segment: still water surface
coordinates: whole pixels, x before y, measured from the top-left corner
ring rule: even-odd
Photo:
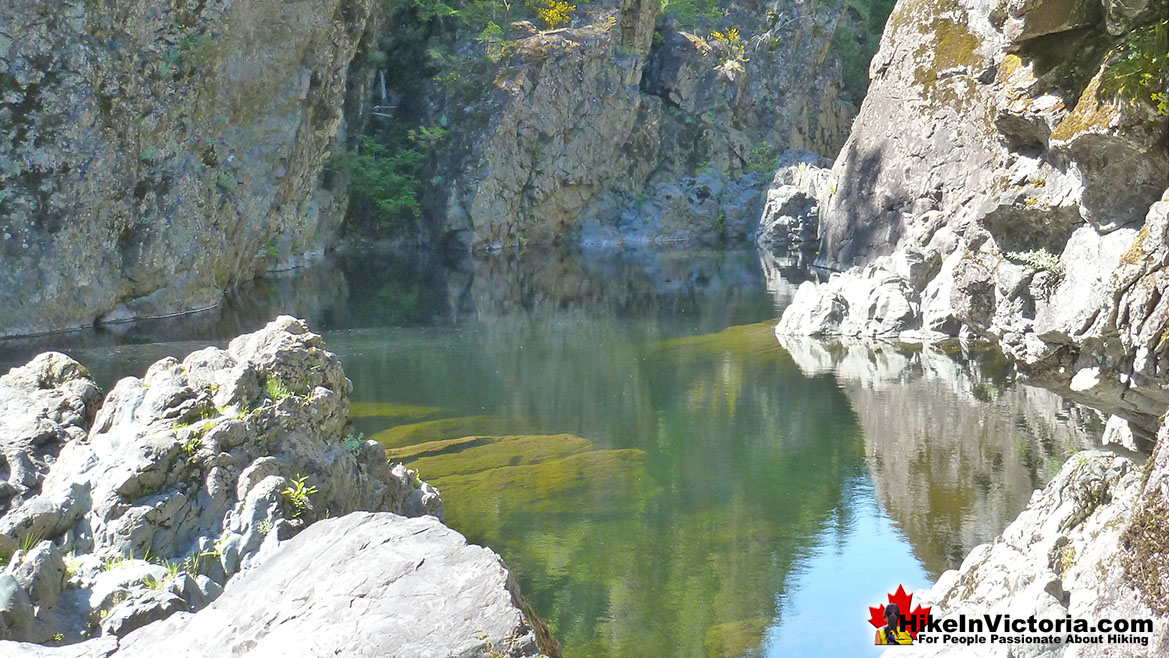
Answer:
[[[396,257],[314,271],[257,286],[233,298],[220,316],[125,328],[123,335],[98,332],[0,344],[0,368],[15,364],[37,349],[63,348],[88,365],[106,389],[119,376],[140,375],[150,362],[254,329],[279,311],[305,316],[338,355],[354,385],[354,430],[376,438],[442,490],[449,525],[502,554],[536,612],[549,624],[569,657],[875,655],[867,610],[900,584],[912,592],[958,564],[969,549],[997,534],[1074,449],[1085,446],[1100,424],[1094,413],[1015,382],[1010,370],[987,351],[775,340],[771,327],[794,289],[779,264],[749,252],[674,252],[596,256],[547,253],[454,264]]]

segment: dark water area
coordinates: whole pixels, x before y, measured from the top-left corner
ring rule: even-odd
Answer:
[[[1020,383],[994,351],[956,344],[933,347],[775,339],[772,326],[794,291],[797,276],[783,262],[750,251],[647,251],[621,254],[538,252],[456,262],[418,255],[373,257],[259,282],[229,298],[221,312],[0,344],[0,370],[47,348],[64,350],[88,366],[107,390],[118,377],[141,374],[156,358],[177,356],[255,329],[280,312],[304,317],[338,355],[353,383],[353,429],[375,439],[442,491],[449,525],[502,554],[536,612],[550,625],[569,657],[875,655],[867,612],[900,584],[910,591],[925,586],[1007,525],[1071,452],[1090,444],[1103,425],[1097,413]]]

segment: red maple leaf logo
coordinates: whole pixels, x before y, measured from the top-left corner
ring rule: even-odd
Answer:
[[[900,627],[908,632],[913,639],[917,639],[918,631],[924,628],[929,618],[931,607],[923,607],[919,605],[911,613],[907,613],[912,603],[912,595],[905,592],[903,586],[899,585],[895,593],[887,595],[888,602],[896,605],[901,612],[901,622]],[[869,623],[878,628],[885,627],[884,604],[874,607],[869,606],[870,616]],[[916,620],[916,624],[911,622]]]

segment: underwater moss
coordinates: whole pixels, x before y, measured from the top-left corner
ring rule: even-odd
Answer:
[[[513,511],[522,510],[525,515],[573,513],[584,507],[595,511],[609,509],[616,511],[625,509],[630,498],[641,496],[648,485],[644,465],[646,453],[635,449],[623,449],[586,452],[535,464],[502,467],[465,474],[435,477],[423,470],[424,476],[443,493],[447,523],[472,539],[484,536],[501,524],[501,520]]]
[[[391,461],[401,461],[430,477],[445,477],[453,475],[476,473],[497,468],[535,464],[592,450],[592,443],[583,438],[567,434],[552,435],[486,436],[465,437],[412,445],[407,447],[387,450],[387,458]]]
[[[442,419],[399,425],[377,433],[371,437],[387,448],[394,448],[414,444],[468,436],[499,435],[523,431],[522,425],[518,422],[493,416],[479,415]]]

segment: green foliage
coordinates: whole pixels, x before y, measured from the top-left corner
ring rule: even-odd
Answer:
[[[350,192],[358,209],[363,210],[381,227],[388,228],[405,219],[417,219],[421,213],[417,197],[419,185],[418,174],[424,158],[423,154],[411,148],[403,147],[393,148],[384,146],[367,136],[358,136],[358,150],[347,152],[339,158],[341,166],[348,170],[350,177]]]
[[[746,44],[737,28],[731,27],[724,32],[717,30],[710,32],[710,39],[717,43],[724,54],[725,60],[743,63],[749,61],[746,55]]]
[[[501,27],[493,21],[489,21],[476,38],[476,41],[482,44],[488,57],[493,61],[498,61],[508,53],[508,43],[505,38],[504,33]]]
[[[571,20],[577,6],[561,0],[528,0],[527,4],[541,21],[551,30],[568,24]]]
[[[216,185],[220,188],[227,190],[235,187],[237,183],[236,179],[229,172],[220,172],[217,176],[216,181]]]
[[[265,389],[268,397],[274,401],[280,400],[289,396],[291,392],[279,377],[269,376],[265,382]]]
[[[1105,70],[1101,91],[1107,94],[1118,94],[1131,100],[1147,102],[1155,106],[1159,114],[1169,117],[1169,17],[1126,33],[1116,50],[1116,58]]]
[[[140,151],[138,159],[144,162],[155,160],[158,156],[158,152],[155,147],[151,146]]]
[[[1037,270],[1058,273],[1060,269],[1058,257],[1044,249],[1023,252],[1006,252],[1005,257],[1009,260],[1016,261]]]
[[[424,22],[446,17],[458,15],[459,11],[439,0],[414,0],[413,6],[415,7],[418,19]]]
[[[674,17],[684,29],[693,30],[704,24],[714,24],[723,17],[724,11],[718,7],[718,0],[660,0],[661,12]]]
[[[434,148],[445,139],[449,131],[446,127],[446,119],[444,116],[438,125],[430,126],[420,126],[416,129],[411,129],[407,132],[408,138],[411,142],[421,144],[428,148]]]
[[[202,439],[200,435],[193,436],[184,443],[183,448],[184,451],[188,457],[192,457],[202,445]]]
[[[44,538],[41,534],[32,532],[30,531],[23,536],[19,549],[26,553],[30,551],[40,543]]]
[[[306,485],[307,477],[297,474],[296,478],[293,480],[294,484],[286,488],[280,492],[293,508],[293,518],[299,518],[302,514],[309,506],[309,496],[317,493],[318,489],[314,486]]]
[[[365,436],[364,433],[358,433],[356,436],[352,434],[347,435],[340,443],[341,447],[351,454],[355,456],[359,455],[364,445]]]
[[[777,158],[779,154],[779,148],[772,146],[768,141],[761,141],[752,148],[747,162],[745,166],[748,171],[764,175],[773,173],[777,167]]]

